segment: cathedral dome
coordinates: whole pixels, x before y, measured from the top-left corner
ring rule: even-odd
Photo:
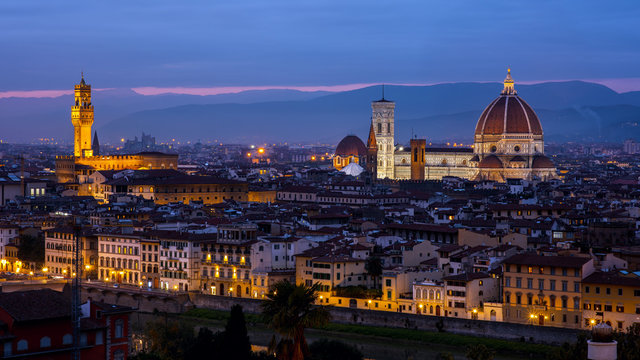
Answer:
[[[532,168],[537,169],[542,169],[555,168],[555,166],[551,160],[546,156],[542,155],[539,155],[534,157],[532,164]]]
[[[504,89],[500,96],[493,101],[485,108],[478,121],[475,132],[476,136],[490,135],[519,134],[543,135],[542,127],[540,121],[535,113],[529,105],[522,99],[517,94],[514,88],[514,83],[509,71],[507,77],[504,82]]]
[[[481,160],[478,165],[479,168],[488,169],[501,169],[503,168],[503,164],[502,162],[497,156],[493,155],[489,155]]]
[[[336,149],[335,154],[336,156],[345,157],[354,156],[358,156],[358,157],[367,155],[367,149],[365,145],[360,138],[354,135],[348,135],[340,141]]]

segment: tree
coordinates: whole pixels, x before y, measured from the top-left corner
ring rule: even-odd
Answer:
[[[365,265],[365,269],[372,278],[374,283],[374,288],[377,289],[377,280],[382,274],[383,270],[382,261],[379,257],[375,256],[371,256],[367,258]]]
[[[188,359],[187,355],[195,342],[193,328],[183,323],[176,321],[158,321],[156,322],[149,322],[147,325],[146,333],[150,342],[149,353],[154,355],[163,360],[167,359]]]
[[[318,295],[319,282],[311,286],[290,284],[286,279],[274,284],[262,305],[262,312],[269,327],[273,329],[283,337],[276,348],[276,355],[279,360],[302,360],[309,356],[309,350],[304,333],[304,328],[325,325],[331,317],[324,307],[314,305]]]
[[[311,360],[334,360],[338,359],[345,360],[363,360],[363,354],[355,347],[336,340],[321,339],[312,343],[309,347],[311,354]]]
[[[614,338],[618,343],[617,349],[618,351],[618,360],[626,360],[637,359],[640,352],[640,323],[635,323],[627,328],[626,332],[614,332]]]
[[[199,331],[194,343],[187,353],[186,358],[196,360],[203,359],[207,359],[211,358],[211,354],[218,354],[220,349],[220,345],[224,342],[220,340],[221,334],[219,333],[214,334],[211,330],[205,327],[201,327]]]
[[[22,261],[35,262],[39,268],[44,262],[45,256],[45,242],[43,237],[36,237],[29,235],[20,235],[20,245],[18,251],[18,258]]]
[[[239,360],[246,360],[251,359],[252,356],[251,345],[247,331],[246,323],[243,311],[241,305],[236,304],[232,306],[230,316],[225,327],[223,349],[223,353],[227,355],[223,358],[231,358]]]
[[[495,355],[495,351],[491,350],[481,343],[477,345],[471,345],[467,346],[466,357],[470,360],[490,360],[494,359]]]
[[[437,355],[436,360],[455,360],[453,354],[449,352],[441,352]]]

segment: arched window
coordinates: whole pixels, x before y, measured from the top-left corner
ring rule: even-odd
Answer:
[[[17,351],[24,351],[28,350],[28,341],[24,339],[18,341],[17,346]]]
[[[70,334],[65,334],[62,339],[63,345],[68,345],[72,344],[73,340],[72,335]]]
[[[40,341],[40,347],[43,348],[50,347],[51,345],[51,341],[50,337],[46,336],[44,337],[42,337]]]
[[[440,291],[436,291],[436,300],[440,300],[441,299],[441,295]]]

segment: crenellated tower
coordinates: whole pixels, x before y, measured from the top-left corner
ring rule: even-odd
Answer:
[[[384,91],[381,99],[372,102],[372,122],[375,138],[377,145],[377,177],[381,179],[385,178],[394,179],[394,155],[395,151],[394,134],[394,116],[395,102],[384,99]]]
[[[91,99],[91,86],[86,83],[82,74],[81,82],[75,86],[74,95],[74,104],[71,108],[71,118],[74,129],[74,157],[89,157],[93,155],[91,139],[92,126],[94,121],[94,110]]]

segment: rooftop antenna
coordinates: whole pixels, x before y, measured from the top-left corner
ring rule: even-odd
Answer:
[[[384,97],[384,86],[386,85],[382,84],[382,100],[386,99]]]

